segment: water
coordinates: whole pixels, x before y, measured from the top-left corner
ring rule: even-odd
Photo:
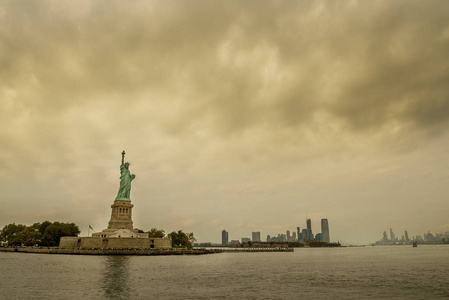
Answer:
[[[301,298],[324,299],[376,299],[380,298],[421,299],[449,298],[449,245],[425,246],[421,245],[416,248],[409,246],[397,246],[346,248],[320,248],[298,249],[292,253],[227,253],[197,256],[83,256],[10,253],[0,252],[0,299],[173,299],[290,299]]]

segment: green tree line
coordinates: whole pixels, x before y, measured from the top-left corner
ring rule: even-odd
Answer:
[[[69,223],[45,221],[41,223],[34,223],[33,225],[29,226],[14,223],[6,225],[4,227],[0,232],[0,240],[10,246],[35,246],[54,247],[59,245],[60,238],[64,236],[78,236],[80,233],[79,227],[74,223]],[[171,232],[167,235],[172,241],[172,247],[177,248],[186,248],[191,249],[196,241],[193,233],[186,233],[181,230]],[[166,236],[165,231],[160,229],[152,228],[149,232],[149,237],[162,238]]]
[[[59,245],[60,238],[63,236],[78,236],[80,232],[79,227],[74,223],[66,223],[45,221],[41,223],[35,223],[30,226],[20,224],[16,225],[15,223],[9,224],[4,226],[0,233],[0,240],[5,243],[12,246],[19,246],[23,245],[28,246],[45,246],[50,247]]]
[[[196,241],[196,238],[195,238],[193,233],[186,233],[181,230],[177,230],[179,231],[173,231],[166,236],[172,240],[172,247],[175,248],[186,248],[191,249]],[[152,237],[157,238],[161,238],[165,237],[165,231],[159,229],[153,228],[148,232],[150,238]]]

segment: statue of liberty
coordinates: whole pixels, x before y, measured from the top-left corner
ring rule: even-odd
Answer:
[[[129,167],[129,162],[124,162],[125,151],[123,151],[122,154],[122,159],[120,169],[121,176],[120,177],[120,187],[117,196],[115,200],[130,200],[130,196],[131,182],[135,177],[135,175],[134,174],[130,174]]]

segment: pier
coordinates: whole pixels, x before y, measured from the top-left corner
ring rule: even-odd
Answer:
[[[220,251],[226,253],[239,253],[258,252],[294,252],[294,248],[220,248]]]

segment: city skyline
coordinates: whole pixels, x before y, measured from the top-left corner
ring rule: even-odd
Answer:
[[[408,243],[409,244],[415,241],[425,243],[440,243],[442,238],[448,241],[444,243],[449,243],[449,231],[443,232],[436,232],[432,234],[429,230],[423,234],[409,235],[408,230],[403,230],[403,233],[400,238],[395,234],[393,229],[391,227],[389,230],[390,237],[388,237],[387,231],[383,231],[383,237],[378,241],[369,243],[367,244],[388,245],[395,244],[399,245]],[[294,241],[305,242],[300,239],[297,239],[297,233],[293,231],[292,235],[290,236],[292,239],[289,238],[289,234],[290,230],[286,229],[286,234],[280,233],[271,235],[271,233],[266,235],[266,239],[261,239],[261,231],[252,232],[252,238],[246,238],[246,237],[235,239],[232,241],[242,243],[250,241],[255,242],[269,242],[270,240],[273,242],[286,241],[296,242]],[[316,239],[328,243],[335,243],[340,241],[335,241],[330,239],[330,231],[328,219],[321,219],[321,232],[314,234]],[[230,245],[231,240],[228,240],[229,231],[223,230],[222,233],[222,245]],[[218,243],[207,241],[198,241],[201,243],[211,243],[217,245]],[[226,236],[227,243],[224,243],[224,236]],[[307,235],[307,231],[304,231],[303,235]],[[300,228],[300,227],[296,227],[299,233]],[[346,244],[351,246],[351,243]],[[299,237],[302,233],[298,234]]]
[[[262,235],[302,231],[308,217],[314,232],[319,233],[321,216],[329,219],[331,240],[349,244],[367,244],[377,240],[389,227],[408,231],[409,235],[448,231],[449,191],[449,103],[448,68],[449,38],[448,1],[301,1],[297,2],[185,1],[164,2],[152,1],[43,1],[2,1],[0,5],[0,114],[3,126],[0,131],[0,226],[12,223],[30,225],[44,220],[76,223],[86,237],[89,225],[97,229],[103,228],[111,216],[103,211],[116,197],[119,186],[120,153],[125,149],[135,177],[131,192],[134,226],[145,231],[155,228],[171,231],[193,232],[199,241],[220,242],[219,232],[226,228],[232,238],[251,237],[251,233],[260,230]]]
[[[408,230],[404,230],[400,237],[395,234],[393,229],[390,227],[390,237],[388,237],[387,231],[384,231],[381,239],[377,241],[369,244],[382,245],[396,245],[411,244],[417,242],[417,243],[432,244],[438,244],[442,243],[445,244],[449,244],[449,231],[443,232],[436,232],[433,234],[429,231],[423,233],[425,234],[418,234],[409,236]]]
[[[311,219],[306,219],[306,223],[309,230],[307,230],[300,232],[300,227],[296,227],[296,231],[292,230],[286,229],[285,233],[279,233],[272,235],[272,233],[266,235],[266,238],[262,238],[263,233],[262,235],[261,231],[253,231],[250,238],[246,237],[242,237],[232,240],[235,241],[240,240],[240,243],[245,243],[249,241],[256,242],[275,242],[279,241],[288,242],[305,242],[313,240],[319,240],[328,243],[338,241],[330,241],[330,230],[329,226],[328,219],[321,219],[321,232],[313,234],[311,225],[312,223]],[[222,231],[221,245],[229,245],[229,232],[225,230]],[[210,242],[216,244],[215,242],[207,241],[200,241],[200,243],[206,243]]]

